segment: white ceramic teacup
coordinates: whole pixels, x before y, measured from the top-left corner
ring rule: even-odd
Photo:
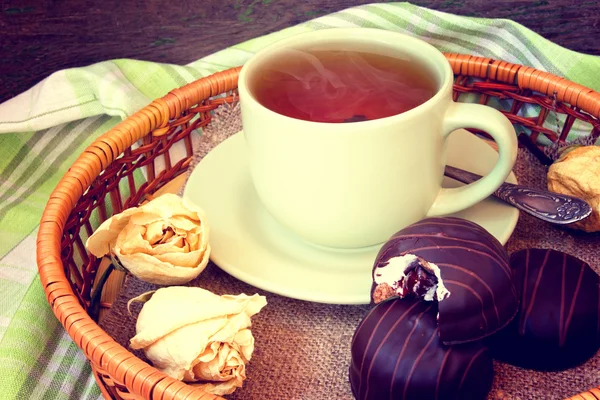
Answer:
[[[425,217],[449,214],[470,207],[493,193],[509,174],[515,162],[517,147],[515,131],[508,119],[491,107],[475,104],[456,103],[452,100],[453,74],[449,63],[441,52],[420,39],[390,31],[362,28],[340,29],[314,31],[281,40],[260,51],[243,66],[238,81],[244,133],[247,146],[252,179],[258,195],[267,210],[278,221],[306,241],[322,246],[340,248],[355,248],[382,243],[398,230]],[[252,81],[266,63],[277,62],[277,52],[285,49],[305,48],[309,45],[333,49],[340,48],[410,57],[425,68],[437,84],[437,93],[426,102],[404,113],[385,118],[353,123],[318,123],[286,117],[261,105],[250,90]],[[455,130],[463,127],[476,128],[488,132],[495,140],[499,149],[499,159],[491,172],[476,183],[453,189],[441,188],[445,163],[445,149],[448,136]]]

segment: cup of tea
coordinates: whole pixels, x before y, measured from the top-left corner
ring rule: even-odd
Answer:
[[[321,246],[339,248],[357,248],[382,243],[398,230],[425,217],[450,214],[469,207],[489,196],[502,184],[514,165],[517,149],[516,136],[512,123],[498,111],[485,105],[457,103],[452,100],[453,72],[445,56],[431,45],[414,37],[390,31],[362,28],[334,28],[305,33],[276,42],[254,55],[242,68],[238,82],[243,128],[248,153],[250,174],[259,199],[274,218],[305,241]],[[465,127],[479,129],[488,133],[498,144],[499,158],[491,172],[477,182],[458,188],[442,188],[447,140],[453,131]]]

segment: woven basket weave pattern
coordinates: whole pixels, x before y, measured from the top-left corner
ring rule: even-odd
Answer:
[[[191,132],[210,123],[212,110],[224,103],[235,101],[239,67],[204,78],[173,91],[164,97],[156,100],[100,137],[81,154],[52,194],[42,217],[37,242],[37,261],[41,279],[48,301],[58,319],[89,360],[98,383],[105,397],[120,399],[219,399],[198,389],[169,377],[137,358],[107,335],[87,314],[93,286],[96,282],[101,260],[87,254],[84,243],[99,223],[129,207],[136,206],[151,197],[153,193],[177,176],[185,172],[193,154]],[[514,124],[530,130],[529,138],[534,144],[540,136],[552,142],[565,142],[575,120],[587,122],[591,128],[587,134],[595,139],[600,136],[600,94],[582,86],[550,74],[527,67],[489,59],[456,54],[446,54],[455,74],[454,100],[460,100],[464,93],[476,94],[478,103],[488,104],[491,99],[509,100],[510,108],[502,111]],[[551,129],[543,123],[551,112],[565,117],[560,129]],[[173,160],[169,150],[176,143],[182,143],[187,154],[183,159]],[[519,113],[526,104],[538,105],[539,115],[526,117]],[[600,398],[600,390],[593,389],[572,398],[581,399]],[[146,174],[146,180],[136,179],[135,175],[143,167]],[[156,165],[159,159],[164,168],[157,170]],[[134,146],[141,138],[141,146]]]

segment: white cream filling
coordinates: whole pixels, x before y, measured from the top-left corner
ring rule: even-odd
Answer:
[[[409,268],[414,262],[418,260],[418,257],[412,254],[405,255],[390,258],[387,263],[383,266],[376,268],[374,272],[374,280],[376,285],[386,283],[395,291],[402,296],[402,288],[400,284],[406,276]],[[439,266],[426,261],[419,264],[429,272],[434,274],[437,280],[437,285],[429,289],[423,297],[425,301],[432,301],[436,296],[439,302],[449,297],[450,293],[445,287],[441,278]]]
[[[408,255],[394,257],[388,260],[387,264],[384,265],[375,269],[374,276],[375,283],[378,284],[386,283],[395,290],[397,289],[401,281],[406,275],[405,273],[407,269],[417,258],[415,255],[407,254]]]

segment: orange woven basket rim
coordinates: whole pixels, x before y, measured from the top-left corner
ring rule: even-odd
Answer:
[[[102,369],[106,374],[125,385],[131,393],[157,399],[222,399],[166,375],[138,358],[112,338],[93,321],[81,305],[66,277],[61,259],[61,240],[67,219],[84,192],[107,166],[126,149],[148,134],[160,135],[166,130],[169,120],[174,119],[183,111],[210,97],[236,89],[240,66],[198,80],[173,90],[163,97],[155,100],[145,107],[97,138],[78,158],[53,191],[42,215],[36,243],[38,271],[47,299],[54,313],[65,329],[90,362]],[[515,84],[522,89],[528,89],[554,98],[558,101],[567,103],[597,118],[600,116],[600,94],[591,89],[552,74],[529,67],[488,58],[452,53],[445,53],[455,75],[492,80],[508,84]],[[597,398],[600,393],[596,388],[591,391],[576,395],[570,399]],[[98,371],[93,371],[104,397],[111,398],[98,378]]]

